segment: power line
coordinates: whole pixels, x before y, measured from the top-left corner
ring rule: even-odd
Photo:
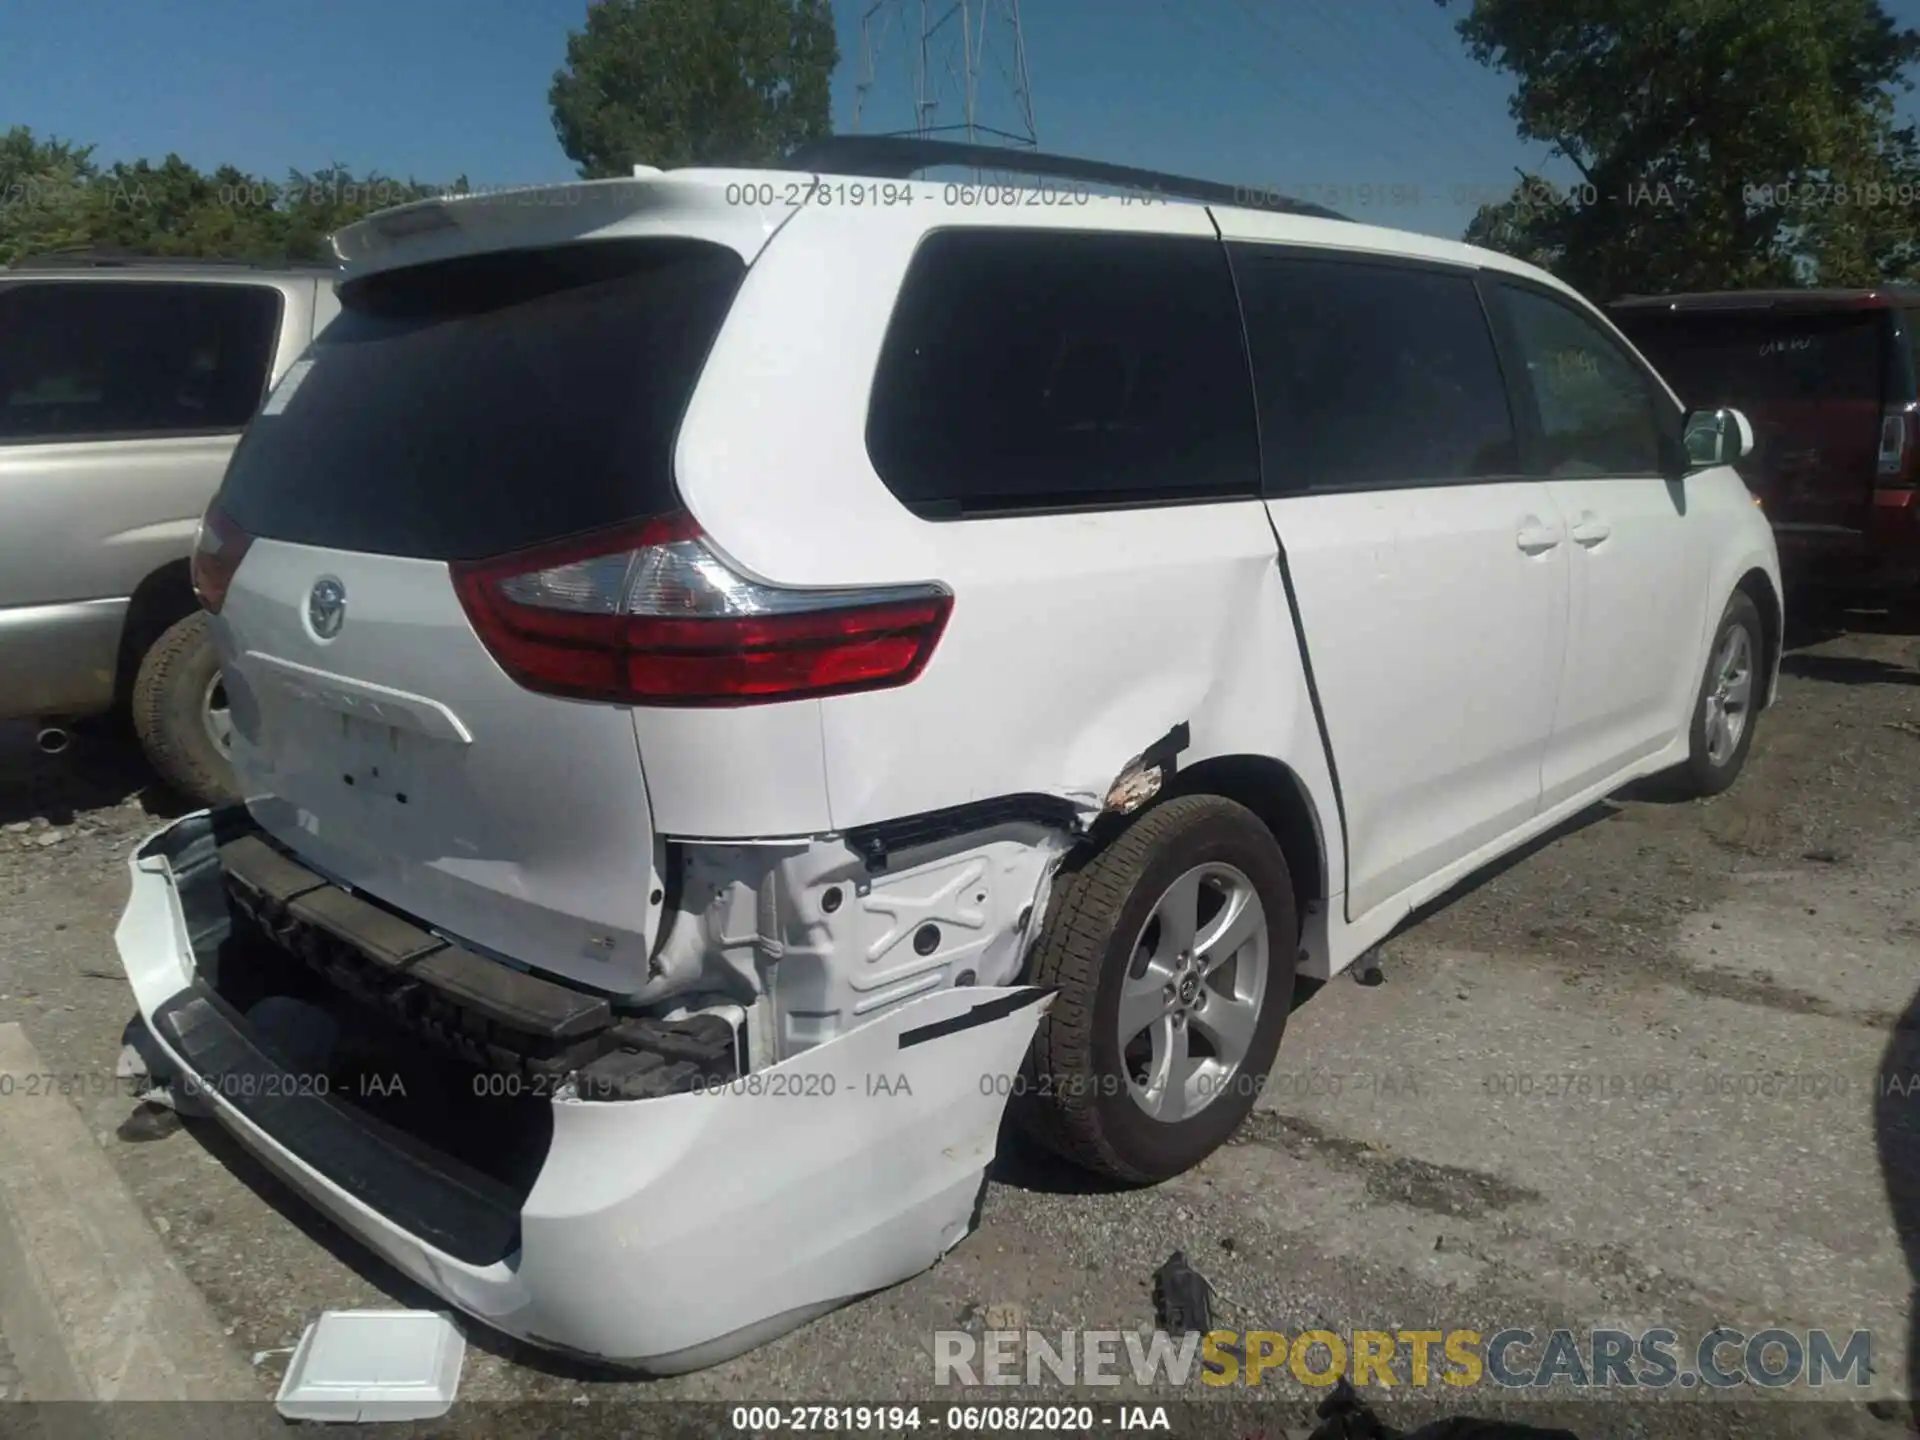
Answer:
[[[1199,26],[1192,8],[1182,6],[1178,0],[1160,0],[1166,13],[1211,48],[1221,48],[1241,73],[1265,89],[1273,88],[1277,77],[1271,72],[1260,69],[1246,59],[1244,48],[1229,44],[1222,47],[1219,38]],[[1346,123],[1335,118],[1303,92],[1296,92],[1289,98],[1296,103],[1305,102],[1313,118],[1319,119],[1330,129],[1344,128]],[[1261,184],[1283,183],[1277,177],[1267,176],[1260,179]]]
[[[1449,136],[1459,124],[1458,116],[1443,116],[1429,107],[1416,95],[1404,90],[1370,86],[1369,90],[1377,98],[1385,95],[1404,112],[1416,112],[1425,123],[1421,128],[1432,127],[1443,136]],[[1305,15],[1337,46],[1342,44],[1341,36],[1336,34],[1332,16],[1319,0],[1301,0]],[[1341,14],[1341,27],[1362,46],[1370,44],[1373,38],[1346,23],[1352,16]],[[1442,141],[1455,148],[1455,155],[1464,155],[1457,140]],[[1357,65],[1356,72],[1371,79],[1371,72]],[[1244,7],[1249,7],[1252,0],[1238,0]],[[1417,175],[1413,179],[1423,181],[1428,177]],[[1277,37],[1279,32],[1267,26]]]
[[[853,130],[860,131],[877,74],[880,50],[897,20],[902,37],[910,37],[910,75],[913,93],[911,125],[892,127],[922,136],[962,130],[970,142],[989,137],[1028,147],[1037,147],[1037,132],[1019,0],[953,0],[937,13],[932,0],[871,0],[861,18],[861,73],[856,82]],[[950,88],[958,91],[959,115],[951,124],[940,110]],[[989,67],[1006,83],[982,91],[981,77]]]

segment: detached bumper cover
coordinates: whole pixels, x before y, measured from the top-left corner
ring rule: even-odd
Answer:
[[[219,1121],[295,1190],[404,1273],[472,1316],[530,1343],[667,1374],[734,1356],[830,1308],[923,1271],[971,1230],[1009,1086],[1050,999],[1046,990],[969,988],[935,992],[807,1052],[716,1091],[628,1102],[553,1101],[547,1157],[526,1193],[461,1166],[288,1076],[198,974],[228,934],[229,916],[217,848],[248,828],[239,812],[201,813],[176,822],[140,846],[130,861],[132,890],[115,939],[142,1016],[173,1063],[200,1082]]]

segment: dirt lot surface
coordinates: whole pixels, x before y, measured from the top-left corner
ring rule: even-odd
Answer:
[[[1906,1435],[1913,1248],[1920,1245],[1920,1086],[1907,1090],[1920,1047],[1920,626],[1856,613],[1847,632],[1799,635],[1741,783],[1711,803],[1673,804],[1649,790],[1607,802],[1422,918],[1383,947],[1384,984],[1341,978],[1301,1001],[1263,1106],[1238,1140],[1190,1175],[1148,1192],[1107,1193],[1017,1151],[1002,1156],[980,1230],[936,1269],[725,1366],[672,1381],[634,1382],[580,1372],[472,1328],[463,1400],[556,1402],[494,1415],[489,1427],[588,1429],[615,1398],[924,1400],[933,1395],[933,1331],[964,1328],[1150,1327],[1150,1273],[1177,1248],[1218,1287],[1218,1324],[1276,1331],[1666,1325],[1693,1339],[1715,1326],[1873,1332],[1872,1407],[1774,1398],[1750,1386],[1703,1403],[1696,1391],[1628,1405],[1588,1400],[1553,1409],[1581,1435]],[[76,1079],[73,1103],[270,1394],[305,1323],[323,1308],[431,1301],[352,1246],[238,1151],[219,1130],[134,1111],[109,1081],[132,1002],[112,948],[130,845],[161,822],[136,763],[102,740],[49,759],[10,732],[0,749],[0,1018],[21,1021],[50,1070]],[[1546,1407],[1483,1388],[1428,1392],[1407,1418],[1463,1409],[1545,1419]],[[1269,1414],[1299,1426],[1305,1390],[1268,1380]]]

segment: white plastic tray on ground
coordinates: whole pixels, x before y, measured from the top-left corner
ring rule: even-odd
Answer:
[[[455,1400],[464,1358],[465,1340],[449,1315],[430,1311],[363,1310],[325,1312],[306,1329],[294,1352],[275,1404],[280,1414],[288,1419],[330,1422],[428,1420],[446,1415]]]

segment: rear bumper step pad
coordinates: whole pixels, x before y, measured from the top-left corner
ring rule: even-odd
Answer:
[[[279,917],[272,912],[283,910],[288,918],[318,928],[373,961],[443,993],[455,1003],[515,1031],[543,1040],[565,1040],[592,1034],[613,1023],[607,999],[554,983],[477,956],[341,889],[253,835],[229,842],[220,849],[221,862],[230,880],[266,905],[267,913],[255,916],[271,926]]]
[[[203,981],[196,981],[160,1007],[151,1018],[156,1035],[182,1058],[200,1082],[305,1164],[372,1209],[444,1253],[471,1264],[488,1265],[508,1258],[519,1248],[521,1193],[317,1092],[309,1078],[294,1075],[261,1049],[248,1022],[237,1014]]]
[[[476,955],[325,880],[256,833],[223,843],[218,853],[232,899],[286,950],[357,998],[399,1019],[424,1038],[486,1069],[554,1081],[574,1073],[581,1099],[604,1101],[648,1099],[683,1093],[737,1078],[742,1066],[731,1024],[712,1015],[671,1022],[616,1016],[608,1000]]]

